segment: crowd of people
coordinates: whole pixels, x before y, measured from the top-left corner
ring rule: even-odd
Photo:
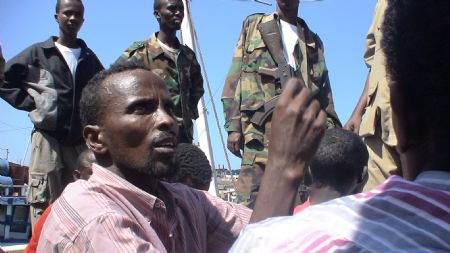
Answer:
[[[29,199],[33,232],[27,252],[450,252],[450,214],[450,119],[444,115],[450,112],[450,74],[446,56],[450,56],[450,2],[446,0],[378,0],[372,25],[368,33],[365,59],[369,69],[366,85],[351,117],[343,128],[334,109],[331,88],[320,38],[298,16],[299,0],[277,0],[275,14],[251,14],[244,22],[222,95],[229,151],[243,158],[237,187],[239,203],[230,203],[207,193],[212,174],[211,166],[202,151],[193,144],[192,121],[198,117],[196,105],[203,94],[201,71],[193,51],[179,42],[176,35],[184,16],[182,0],[154,0],[154,15],[161,27],[149,40],[133,43],[109,69],[104,69],[100,61],[77,35],[84,21],[84,7],[81,0],[57,0],[55,16],[60,32],[59,36],[31,46],[5,63],[0,47],[0,97],[18,109],[28,111],[33,125]],[[308,189],[308,200],[300,201],[299,189]]]

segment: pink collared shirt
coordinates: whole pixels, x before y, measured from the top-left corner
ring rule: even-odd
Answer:
[[[98,165],[93,164],[93,173],[88,181],[80,180],[67,186],[60,198],[56,200],[46,221],[38,245],[38,252],[199,252],[226,252],[232,244],[241,230],[248,222],[251,215],[251,210],[243,206],[226,202],[205,192],[193,189],[181,184],[170,184],[161,182],[159,186],[159,192],[164,195],[167,203],[141,190],[125,180]]]

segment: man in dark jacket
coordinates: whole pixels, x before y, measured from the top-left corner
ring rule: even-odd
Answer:
[[[29,112],[29,116],[34,125],[31,142],[32,150],[30,165],[30,182],[29,198],[31,209],[31,218],[33,225],[40,216],[47,206],[59,196],[66,185],[73,180],[72,176],[77,157],[86,147],[82,139],[78,105],[82,90],[88,81],[94,74],[103,69],[102,64],[93,52],[89,49],[84,41],[76,37],[84,21],[84,7],[81,0],[57,0],[55,19],[59,25],[60,37],[51,37],[46,41],[32,45],[7,62],[4,75],[4,82],[0,83],[0,96],[15,108]]]

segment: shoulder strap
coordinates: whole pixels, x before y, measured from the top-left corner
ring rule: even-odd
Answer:
[[[271,20],[263,23],[258,24],[257,28],[260,32],[262,38],[270,53],[279,67],[280,66],[287,64],[287,62],[283,54],[283,48],[281,38],[280,30],[276,18]]]

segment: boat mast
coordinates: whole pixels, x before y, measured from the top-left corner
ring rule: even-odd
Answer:
[[[212,169],[213,175],[209,190],[210,193],[216,196],[219,196],[218,189],[214,159],[212,149],[211,141],[208,124],[207,117],[207,109],[204,100],[204,95],[200,100],[197,106],[198,108],[199,116],[197,120],[195,121],[196,125],[199,145],[202,150],[206,155],[211,165]],[[193,28],[189,0],[182,0],[185,8],[184,17],[181,27],[181,35],[182,43],[186,45],[196,52],[196,45],[193,34],[194,34],[194,26]]]

